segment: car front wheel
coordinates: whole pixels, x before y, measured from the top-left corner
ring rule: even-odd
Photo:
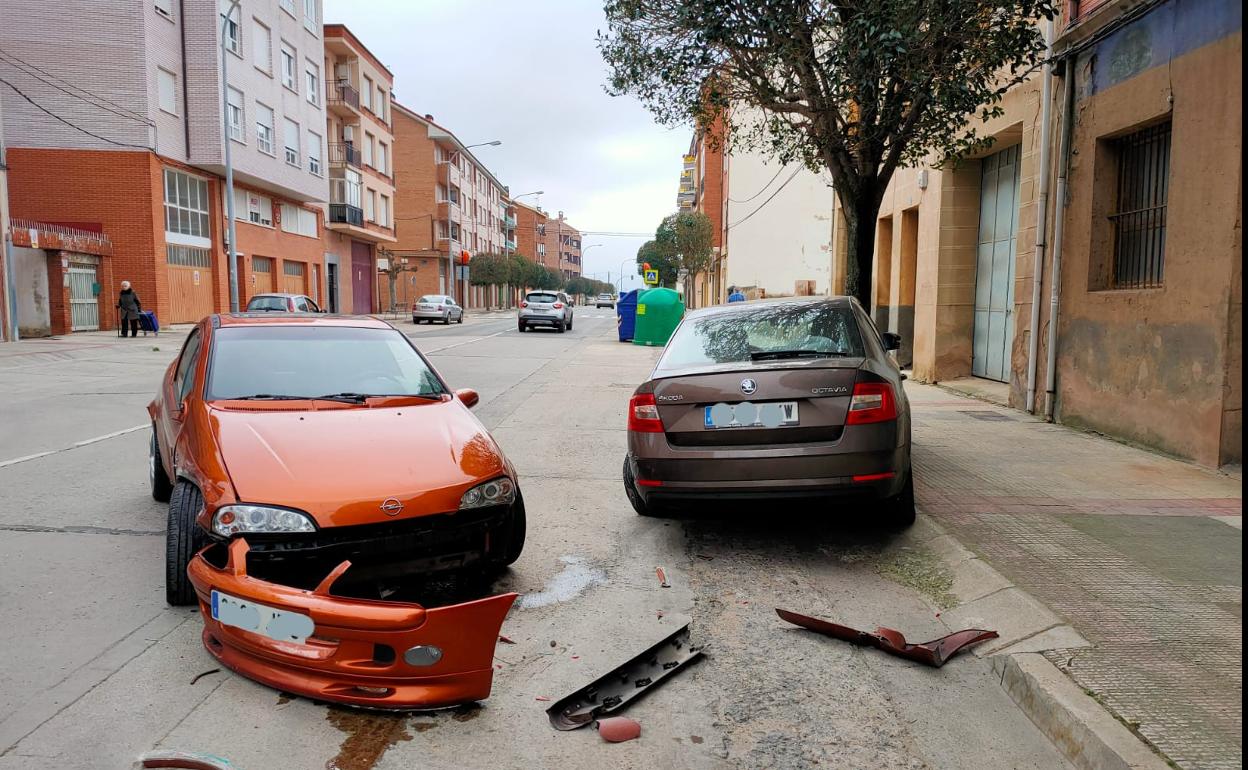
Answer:
[[[197,600],[196,593],[186,573],[191,559],[202,548],[208,544],[207,534],[197,525],[196,516],[204,506],[202,492],[192,483],[180,479],[173,488],[168,512],[165,563],[167,603],[173,606],[185,606],[194,604]]]

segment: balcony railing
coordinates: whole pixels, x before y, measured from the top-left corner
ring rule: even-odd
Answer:
[[[329,203],[329,222],[346,224],[360,227],[364,226],[363,210],[359,207],[343,203]]]
[[[350,85],[349,81],[341,79],[334,82],[329,91],[328,102],[331,107],[340,107],[345,106],[355,111],[360,111],[360,92]]]
[[[332,143],[328,145],[329,151],[329,164],[331,168],[339,168],[347,166],[355,168],[361,168],[361,152],[352,143]]]

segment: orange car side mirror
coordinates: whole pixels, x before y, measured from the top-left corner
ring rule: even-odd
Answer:
[[[471,408],[479,402],[479,395],[475,390],[465,388],[454,391],[455,397],[463,403],[466,407]]]

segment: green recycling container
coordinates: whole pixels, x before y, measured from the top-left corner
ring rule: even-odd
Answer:
[[[633,342],[638,345],[655,346],[665,346],[683,316],[685,307],[678,292],[665,288],[655,288],[641,292],[637,299],[636,319]]]

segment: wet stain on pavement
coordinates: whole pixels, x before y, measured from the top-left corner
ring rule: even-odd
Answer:
[[[325,770],[371,770],[390,747],[400,741],[409,741],[413,737],[407,730],[407,714],[389,714],[365,712],[332,706],[327,709],[326,719],[346,735],[336,756],[327,762]]]
[[[455,708],[452,713],[452,717],[455,721],[463,723],[471,721],[477,718],[481,712],[481,708],[479,704],[473,703],[465,704]]]
[[[554,575],[542,590],[522,595],[517,601],[515,606],[521,609],[533,609],[564,602],[574,598],[590,588],[607,582],[606,572],[601,569],[588,564],[584,558],[575,556],[564,556],[559,559],[566,566]]]
[[[277,700],[276,705],[281,706],[285,705],[289,703],[296,697],[289,693],[284,692],[280,692]]]

